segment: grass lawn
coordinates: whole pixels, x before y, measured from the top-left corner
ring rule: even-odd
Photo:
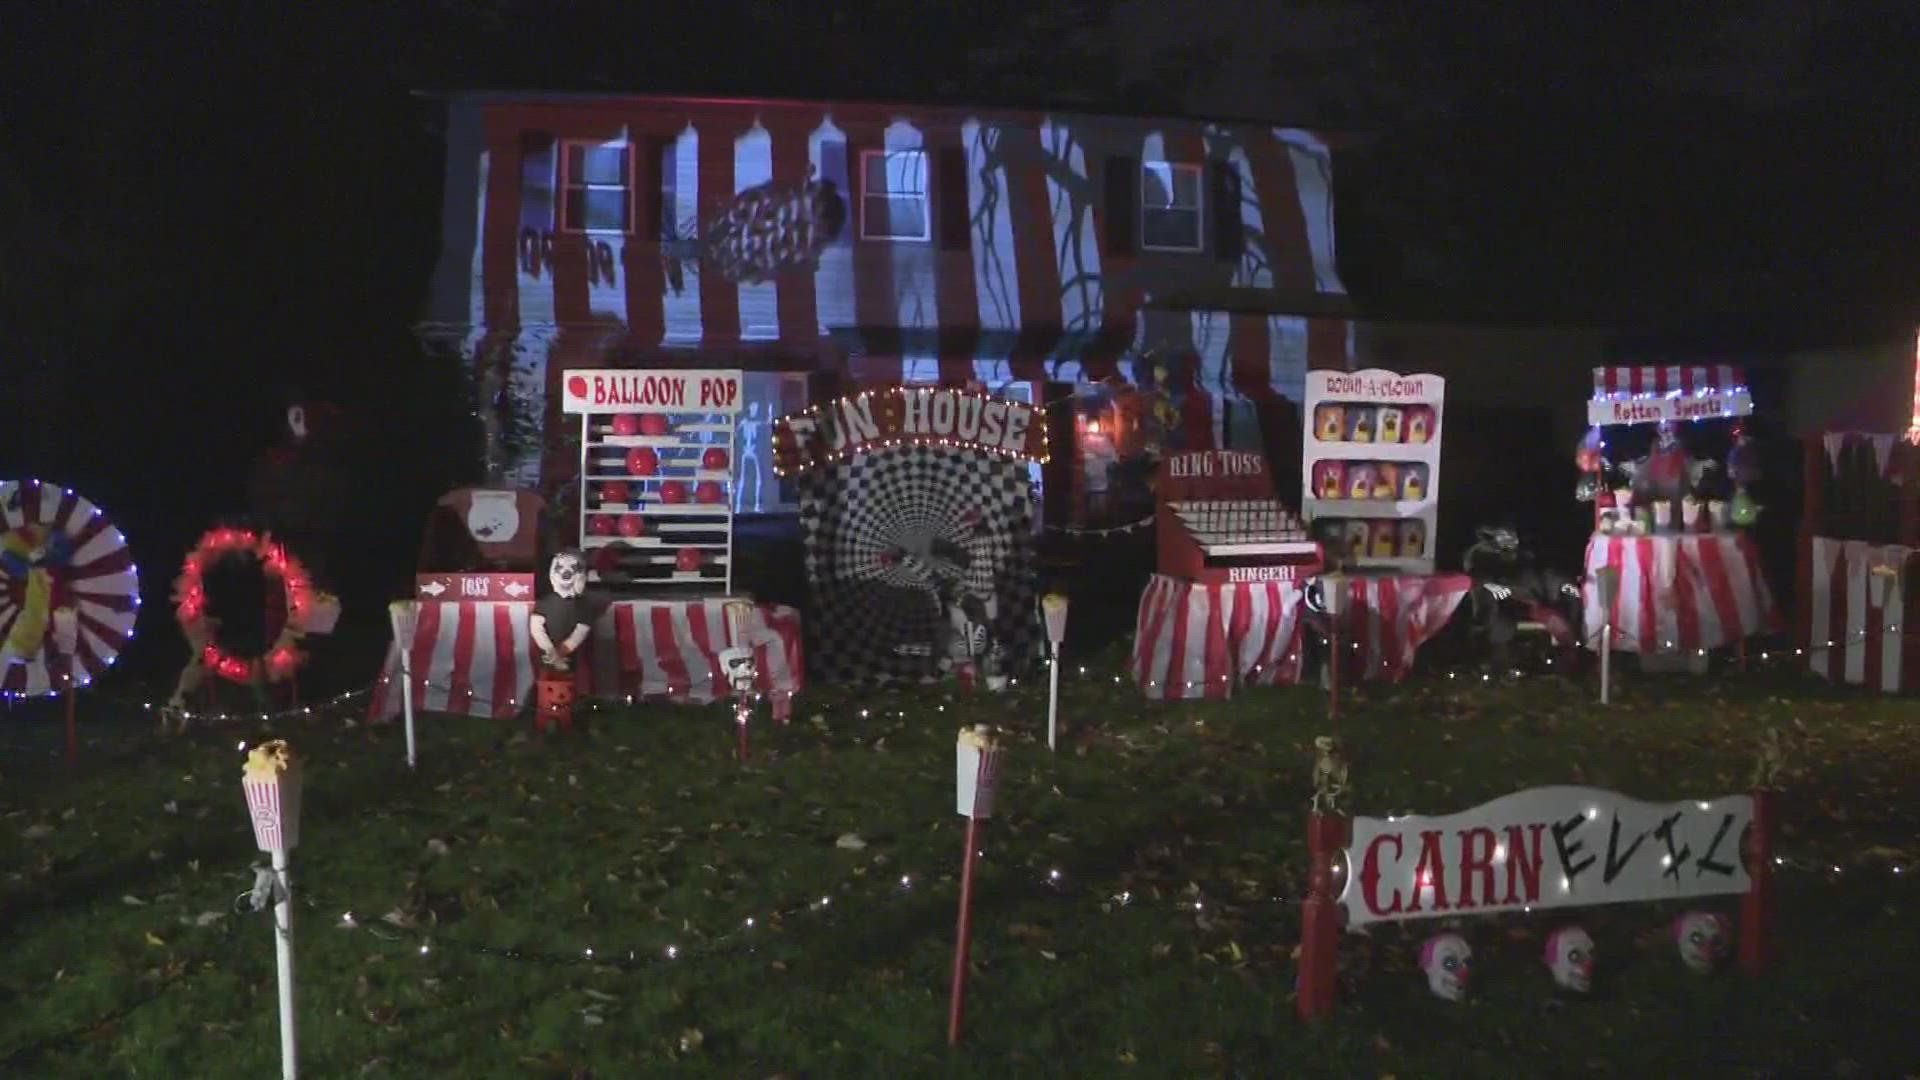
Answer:
[[[736,764],[727,709],[634,705],[594,713],[571,736],[544,742],[524,724],[424,717],[420,773],[406,772],[399,729],[314,721],[275,727],[309,758],[303,841],[294,859],[303,1058],[310,1076],[1290,1076],[1899,1075],[1920,1072],[1911,988],[1920,966],[1912,869],[1920,745],[1913,702],[1847,695],[1784,673],[1726,680],[1627,679],[1617,705],[1602,711],[1587,686],[1541,676],[1506,686],[1429,678],[1360,695],[1341,721],[1360,811],[1454,811],[1519,787],[1574,781],[1660,801],[1743,790],[1761,726],[1778,723],[1795,737],[1784,802],[1781,963],[1768,979],[1693,976],[1681,967],[1665,931],[1674,908],[1625,904],[1581,913],[1601,952],[1601,981],[1590,1001],[1557,999],[1539,958],[1544,935],[1568,914],[1470,920],[1477,996],[1456,1006],[1430,997],[1414,963],[1429,922],[1343,941],[1348,980],[1338,1018],[1312,1029],[1295,1022],[1292,999],[1312,736],[1327,729],[1323,698],[1310,690],[1249,690],[1228,703],[1149,707],[1108,663],[1062,684],[1069,745],[1045,751],[1043,689],[960,698],[938,688],[859,696],[829,687],[802,696],[790,729],[756,728],[755,760]],[[54,716],[13,715],[0,734],[0,1076],[262,1077],[277,1061],[273,944],[265,916],[233,913],[255,858],[240,792],[238,743],[270,732],[241,726],[164,741],[108,703],[88,702],[91,760],[71,777],[59,764]],[[967,720],[1011,725],[1019,738],[983,848],[967,1041],[956,1053],[943,1040],[963,821],[953,813],[953,732]]]

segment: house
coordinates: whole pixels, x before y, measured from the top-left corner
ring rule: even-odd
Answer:
[[[420,337],[473,373],[493,480],[538,488],[554,506],[570,507],[579,458],[556,402],[559,372],[572,367],[736,367],[748,371],[739,492],[744,512],[790,508],[763,452],[771,419],[858,387],[894,383],[982,383],[999,394],[1047,404],[1054,456],[1042,478],[1048,521],[1090,521],[1089,501],[1140,448],[1139,426],[1158,417],[1169,446],[1259,449],[1298,462],[1298,397],[1308,368],[1350,366],[1354,335],[1336,262],[1331,140],[1313,132],[1267,124],[938,106],[608,95],[461,93],[444,97],[446,162],[442,248]],[[1146,409],[1134,388],[1160,388]]]

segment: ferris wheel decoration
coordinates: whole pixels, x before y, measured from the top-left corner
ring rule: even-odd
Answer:
[[[1025,671],[1037,654],[1031,495],[1025,462],[961,447],[919,445],[873,449],[808,471],[800,477],[801,520],[808,573],[817,607],[809,653],[825,678],[853,680],[917,680],[937,677],[951,657],[993,654],[1002,673]]]
[[[113,663],[132,636],[139,603],[138,571],[123,535],[100,509],[73,491],[38,481],[0,481],[0,695],[39,696],[85,687]]]

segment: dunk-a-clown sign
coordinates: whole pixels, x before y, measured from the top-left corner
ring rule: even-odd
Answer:
[[[1344,894],[1348,925],[1469,914],[1746,893],[1752,886],[1740,852],[1754,812],[1751,795],[1732,795],[1711,800],[1655,804],[1596,789],[1560,786],[1518,791],[1459,814],[1441,817],[1353,818]]]
[[[927,387],[894,387],[841,398],[780,419],[774,427],[775,472],[785,476],[863,452],[897,446],[930,445],[965,448],[1039,462],[1047,460],[1047,440],[1043,419],[1032,405],[963,390]]]

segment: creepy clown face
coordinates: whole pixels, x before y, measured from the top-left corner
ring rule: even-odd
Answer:
[[[1443,933],[1428,939],[1421,949],[1420,966],[1426,974],[1429,986],[1433,993],[1444,1000],[1458,1002],[1464,998],[1470,979],[1470,962],[1472,951],[1467,942],[1459,934]]]
[[[1730,945],[1731,931],[1727,919],[1718,913],[1690,912],[1677,917],[1674,926],[1674,934],[1681,959],[1690,970],[1703,974],[1711,973],[1725,956]]]
[[[306,410],[302,405],[294,405],[287,408],[286,417],[288,431],[295,444],[304,442],[309,435],[309,431]]]
[[[1591,938],[1582,928],[1574,926],[1558,929],[1547,938],[1544,960],[1558,985],[1575,993],[1587,993],[1591,988],[1595,959],[1595,949]]]
[[[586,575],[581,554],[573,551],[564,551],[555,555],[551,560],[548,573],[549,582],[555,594],[567,598],[578,597],[584,593],[586,585]]]

